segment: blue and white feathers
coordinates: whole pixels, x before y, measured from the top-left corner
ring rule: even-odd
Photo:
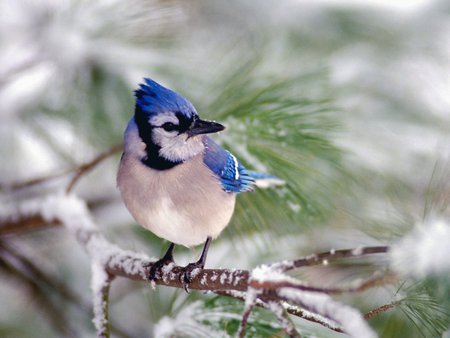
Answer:
[[[118,183],[124,202],[136,221],[157,235],[174,243],[189,246],[200,244],[209,237],[216,238],[229,222],[233,212],[236,194],[252,190],[255,185],[270,183],[279,184],[284,182],[270,175],[248,172],[234,155],[221,147],[205,134],[218,132],[226,128],[217,122],[201,120],[193,105],[185,98],[149,79],[136,90],[136,104],[134,117],[130,121],[125,134],[125,147],[118,173]]]

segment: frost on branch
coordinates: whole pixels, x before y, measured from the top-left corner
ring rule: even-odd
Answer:
[[[288,335],[293,338],[301,338],[301,337],[297,330],[296,330],[294,325],[291,319],[290,319],[286,310],[280,302],[269,302],[269,307],[271,310],[276,316],[281,325]]]
[[[357,310],[333,300],[329,295],[337,293],[359,292],[386,282],[392,282],[392,278],[382,278],[370,279],[357,287],[347,288],[336,287],[327,289],[309,285],[286,274],[287,271],[305,266],[321,265],[325,262],[346,258],[385,253],[389,250],[387,246],[334,250],[304,257],[289,261],[285,261],[258,267],[251,272],[237,269],[203,269],[196,274],[190,285],[190,289],[209,291],[222,295],[245,301],[244,316],[237,315],[241,323],[239,333],[241,337],[245,336],[246,324],[251,319],[250,314],[255,306],[267,309],[273,313],[288,335],[295,337],[301,335],[296,330],[287,314],[316,323],[336,332],[343,332],[353,337],[377,337]],[[33,217],[40,218],[42,223],[55,221],[67,227],[74,235],[90,256],[92,269],[92,281],[91,286],[94,297],[94,323],[99,337],[108,337],[108,292],[113,277],[122,276],[132,280],[147,281],[147,272],[153,261],[146,256],[122,249],[108,241],[99,230],[84,201],[72,195],[56,194],[44,198],[23,202],[19,207],[11,208],[3,206],[0,218],[0,223],[10,222],[15,218],[19,223],[21,218]],[[160,285],[182,288],[181,277],[184,270],[180,267],[172,264],[163,268],[163,274],[156,282]],[[159,323],[155,330],[162,336],[174,334],[173,326],[189,317],[184,316],[173,320],[166,318]],[[202,332],[202,327],[197,325],[197,333]],[[196,312],[197,321],[201,316]]]
[[[97,332],[97,337],[109,337],[108,320],[108,308],[109,290],[112,277],[108,275],[101,263],[95,260],[93,260],[91,264],[91,288],[93,296],[93,311],[94,315],[93,322]]]
[[[291,277],[286,275],[279,270],[266,265],[263,265],[253,270],[249,283],[249,287],[256,289],[261,293],[265,292],[270,305],[270,299],[281,300],[288,304],[299,306],[309,311],[312,316],[318,315],[317,321],[320,322],[325,318],[331,322],[331,326],[340,326],[349,336],[357,338],[361,337],[372,338],[377,337],[376,333],[368,326],[363,317],[357,310],[347,305],[342,304],[332,299],[327,293],[318,291],[306,291],[302,289],[304,284],[297,280]],[[277,316],[280,320],[280,310],[278,302],[276,307],[269,307]],[[285,322],[285,330],[291,330],[291,326]],[[246,308],[249,308],[252,304],[246,304]],[[257,302],[254,301],[253,306]],[[249,299],[258,298],[254,297]]]
[[[38,216],[42,217],[44,222],[53,222],[56,220],[65,226],[75,235],[77,239],[85,248],[92,260],[98,262],[108,269],[113,270],[119,268],[125,274],[136,275],[136,279],[145,278],[146,274],[146,265],[151,259],[146,255],[122,249],[108,241],[100,231],[97,225],[92,218],[85,201],[73,195],[67,195],[62,193],[23,202],[18,206],[13,207],[3,206],[0,216],[0,221],[9,220],[33,216]]]
[[[328,294],[305,291],[289,288],[281,288],[277,293],[288,302],[292,303],[307,309],[311,312],[318,314],[334,322],[338,323],[349,336],[357,338],[361,337],[372,338],[377,337],[376,333],[370,328],[359,311],[347,305],[342,304],[334,300]]]
[[[100,232],[92,218],[84,201],[72,195],[58,194],[34,200],[25,201],[17,207],[3,207],[0,217],[1,222],[38,215],[45,222],[52,222],[56,220],[68,228],[85,248],[91,259],[91,287],[93,294],[94,317],[93,321],[96,328],[98,337],[109,337],[108,326],[108,297],[110,284],[113,276],[107,271],[114,271],[118,269],[124,274],[128,274],[138,279],[146,278],[146,266],[150,259],[145,255],[123,250],[108,241]]]

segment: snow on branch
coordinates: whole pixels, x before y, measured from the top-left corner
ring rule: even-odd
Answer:
[[[238,337],[240,338],[244,338],[248,321],[252,310],[254,306],[255,306],[258,299],[258,293],[260,293],[260,291],[253,288],[249,286],[245,295],[244,308],[243,315],[239,329],[238,333]]]
[[[301,287],[304,285],[292,277],[286,275],[282,272],[283,268],[277,269],[280,265],[274,265],[275,267],[266,265],[262,265],[253,270],[249,280],[249,288],[253,294],[266,296],[263,298],[270,303],[280,304],[280,301],[299,306],[306,309],[312,313],[317,314],[341,326],[344,332],[353,337],[357,338],[362,337],[373,338],[378,336],[368,325],[359,311],[348,306],[333,300],[327,293],[316,290],[310,291],[306,291]],[[278,307],[269,306],[279,319],[280,311]],[[256,303],[250,303],[247,297],[245,309],[249,309]],[[244,310],[244,318],[249,315]]]
[[[239,335],[244,337],[247,321],[254,306],[263,307],[274,313],[286,332],[293,337],[299,336],[286,314],[296,316],[317,323],[337,332],[344,332],[353,337],[377,337],[357,310],[332,299],[330,294],[339,293],[358,292],[381,285],[396,282],[395,276],[389,275],[376,276],[352,288],[335,288],[331,289],[308,286],[300,281],[285,274],[286,271],[303,266],[321,264],[325,260],[329,262],[351,257],[360,257],[375,254],[382,254],[388,252],[388,247],[380,246],[345,250],[334,250],[294,260],[259,266],[252,271],[233,269],[205,269],[196,274],[189,286],[190,289],[214,292],[245,301],[245,309]],[[62,193],[24,202],[17,208],[4,207],[0,213],[0,228],[6,223],[19,223],[26,219],[33,218],[36,222],[61,224],[71,231],[90,256],[92,269],[92,278],[91,287],[94,299],[94,323],[99,337],[108,337],[108,293],[113,278],[121,276],[132,280],[147,281],[147,274],[155,260],[143,254],[124,250],[107,240],[100,231],[84,201],[74,195]],[[182,278],[184,269],[173,264],[164,269],[161,277],[155,284],[179,288],[183,288]]]
[[[338,324],[328,319],[317,314],[312,313],[306,310],[302,309],[297,306],[293,305],[283,302],[282,304],[287,313],[292,315],[306,320],[315,323],[319,324],[331,330],[342,333],[343,331]],[[246,292],[234,291],[214,291],[216,294],[233,298],[238,299],[242,301],[246,301]],[[257,298],[254,305],[266,309],[270,309],[269,302],[264,302]]]
[[[377,337],[376,333],[371,329],[359,311],[347,305],[342,304],[332,299],[329,295],[322,293],[316,293],[288,288],[282,288],[276,291],[279,297],[287,302],[300,306],[329,319],[341,325],[345,333],[352,337],[358,338],[360,337],[373,338]]]
[[[120,270],[124,273],[145,279],[146,273],[145,264],[149,263],[149,258],[145,255],[123,250],[108,241],[101,233],[92,218],[85,202],[75,196],[62,193],[24,202],[18,207],[3,207],[0,217],[0,228],[5,223],[11,224],[22,222],[29,219],[34,219],[36,223],[55,223],[64,225],[74,234],[77,239],[85,248],[91,259],[91,265],[92,275],[91,288],[93,292],[94,316],[93,322],[96,328],[98,337],[109,337],[108,316],[108,298],[110,283],[115,274],[110,272],[120,266]]]
[[[282,305],[281,302],[271,302],[270,301],[269,306],[271,310],[276,316],[281,325],[290,338],[301,338],[301,336],[297,330],[296,329],[294,324],[288,314],[286,310]]]
[[[97,336],[104,338],[109,337],[108,313],[109,299],[109,290],[113,276],[109,275],[105,270],[103,266],[97,261],[93,260],[91,264],[91,289],[94,297],[93,302],[93,309],[94,315],[93,322],[97,332]]]

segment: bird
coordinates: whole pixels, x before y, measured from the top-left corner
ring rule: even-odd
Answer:
[[[134,91],[136,99],[134,114],[127,125],[124,135],[124,148],[120,162],[117,177],[117,185],[124,203],[136,222],[159,237],[171,242],[166,254],[152,265],[148,274],[148,279],[153,282],[160,278],[163,267],[174,262],[173,253],[175,245],[190,247],[204,243],[200,259],[183,267],[182,282],[186,290],[193,277],[193,270],[204,268],[211,241],[216,238],[229,223],[233,213],[237,194],[254,190],[255,186],[265,187],[284,184],[283,180],[271,175],[247,170],[233,154],[223,148],[207,135],[223,131],[226,127],[217,122],[201,119],[192,103],[179,94],[149,78],[144,78],[138,89]]]

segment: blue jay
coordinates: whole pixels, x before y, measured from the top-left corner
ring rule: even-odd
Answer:
[[[230,221],[234,210],[236,195],[241,192],[251,191],[254,186],[264,186],[283,184],[282,180],[270,175],[255,173],[245,169],[236,157],[213,141],[206,134],[220,132],[226,128],[221,124],[200,119],[196,109],[187,99],[150,79],[146,79],[135,92],[136,100],[135,113],[129,122],[124,135],[124,150],[120,163],[117,179],[118,187],[127,208],[138,223],[158,236],[172,242],[164,257],[151,266],[148,279],[152,281],[158,278],[164,265],[173,262],[173,251],[175,244],[183,245],[189,247],[205,243],[200,259],[194,263],[189,264],[185,267],[182,281],[186,289],[191,279],[192,271],[197,268],[203,269],[211,240],[217,237]]]

